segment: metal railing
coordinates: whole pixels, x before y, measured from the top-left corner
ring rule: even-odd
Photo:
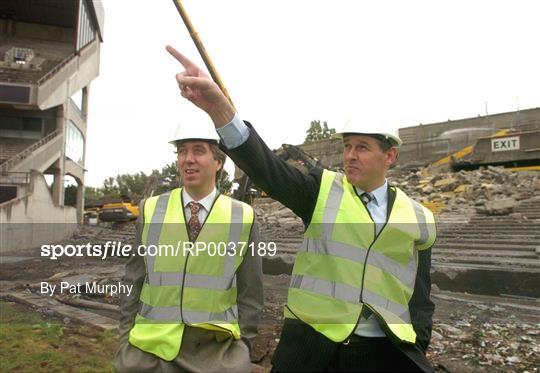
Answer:
[[[39,79],[36,81],[36,85],[40,86],[42,84],[55,74],[62,68],[66,65],[73,59],[77,56],[77,52],[73,52],[75,53],[70,54],[52,69],[50,70],[44,75]]]
[[[96,39],[94,40],[79,50],[74,52],[68,56],[38,80],[37,79],[36,85],[40,86],[48,80],[60,70],[78,56],[80,56],[93,46]]]
[[[56,129],[56,130],[50,133],[46,136],[39,140],[4,162],[0,166],[0,172],[6,172],[12,168],[26,158],[35,150],[47,143],[58,136],[61,132],[60,129]]]

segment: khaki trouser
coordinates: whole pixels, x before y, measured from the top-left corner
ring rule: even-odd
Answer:
[[[123,337],[115,357],[114,365],[116,372],[195,372],[199,371],[206,372],[250,372],[251,366],[248,347],[243,341],[234,339],[225,333],[186,326],[180,352],[173,361],[166,361],[150,353],[145,352],[127,342],[127,335]]]

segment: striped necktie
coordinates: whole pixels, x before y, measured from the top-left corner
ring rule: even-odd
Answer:
[[[360,195],[360,198],[364,204],[365,205],[366,205],[374,199],[374,198],[372,194],[367,192],[365,192]]]

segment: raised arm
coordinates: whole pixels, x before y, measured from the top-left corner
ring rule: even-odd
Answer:
[[[315,204],[322,173],[322,169],[315,169],[307,175],[302,174],[298,169],[290,165],[274,154],[249,124],[248,136],[240,145],[233,148],[225,146],[223,149],[231,158],[251,179],[255,184],[273,198],[279,201],[289,208],[307,223],[311,217]],[[209,115],[221,136],[225,128],[235,124],[231,123],[235,117],[235,109],[219,88],[217,84],[210,79],[208,75],[182,54],[171,47],[167,45],[166,50],[178,60],[185,70],[177,74],[176,78],[182,96],[190,101]],[[246,126],[241,120],[238,126]]]

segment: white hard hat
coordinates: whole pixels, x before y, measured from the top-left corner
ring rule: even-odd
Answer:
[[[208,121],[203,121],[198,123],[182,123],[177,126],[174,137],[169,143],[175,146],[179,141],[188,140],[201,140],[219,142],[219,137],[213,125]]]
[[[333,136],[339,138],[343,138],[343,135],[349,133],[371,135],[379,135],[384,137],[392,142],[398,148],[402,145],[402,141],[397,134],[392,133],[388,132],[382,132],[376,129],[376,126],[362,125],[360,121],[356,119],[349,118],[345,123],[341,131],[335,133]]]

